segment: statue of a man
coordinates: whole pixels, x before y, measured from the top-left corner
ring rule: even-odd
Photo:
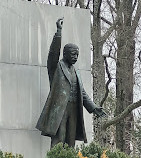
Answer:
[[[87,142],[86,134],[84,126],[83,111],[83,105],[89,113],[93,112],[99,116],[104,116],[105,114],[101,107],[96,106],[91,100],[89,96],[86,93],[84,89],[80,78],[78,72],[75,71],[73,64],[75,64],[78,58],[79,53],[79,49],[77,45],[73,44],[66,44],[63,50],[63,59],[59,61],[60,52],[61,44],[61,34],[63,23],[63,18],[58,20],[56,23],[57,27],[57,31],[54,36],[53,40],[51,44],[47,62],[48,73],[49,77],[50,85],[50,91],[46,102],[40,117],[36,126],[36,128],[42,131],[42,135],[51,137],[51,147],[60,142],[66,143],[70,146],[74,147],[75,143],[75,140],[79,140]]]

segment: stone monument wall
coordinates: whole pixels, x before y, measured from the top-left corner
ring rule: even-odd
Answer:
[[[91,57],[90,48],[90,15],[88,10],[79,9],[75,9],[67,7],[60,7],[40,4],[33,2],[28,2],[20,0],[4,0],[0,2],[0,149],[4,151],[9,151],[15,153],[19,153],[23,154],[25,158],[45,158],[45,154],[50,145],[50,139],[47,137],[41,136],[39,131],[34,128],[40,115],[49,91],[49,85],[46,65],[46,61],[49,48],[53,36],[56,31],[56,20],[61,17],[64,17],[64,23],[62,37],[62,48],[67,43],[73,42],[80,47],[80,54],[78,62],[76,66],[80,71],[86,92],[91,96],[91,88],[90,55]],[[88,140],[91,141],[92,137],[92,115],[90,115],[85,111],[84,116]]]

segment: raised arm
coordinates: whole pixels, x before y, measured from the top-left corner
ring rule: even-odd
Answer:
[[[61,34],[63,22],[63,18],[59,18],[61,19],[58,19],[56,23],[57,29],[57,31],[54,36],[51,44],[48,56],[47,63],[48,72],[50,84],[51,85],[53,78],[55,70],[56,70],[57,64],[59,60],[61,45]]]

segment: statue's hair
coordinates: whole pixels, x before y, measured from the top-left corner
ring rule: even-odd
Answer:
[[[71,50],[79,50],[78,46],[74,44],[70,43],[69,43],[65,45],[63,51],[63,55],[67,53]]]

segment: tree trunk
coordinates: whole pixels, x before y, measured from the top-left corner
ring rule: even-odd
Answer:
[[[134,48],[133,49],[129,46],[125,46],[127,47],[124,49],[123,48],[125,45],[121,47],[121,45],[127,42],[127,43],[132,42],[132,44],[133,48],[135,44],[134,45],[134,40],[126,41],[125,42],[121,41],[118,45],[117,63],[116,78],[116,99],[117,97],[116,111],[115,116],[119,115],[127,106],[133,102],[133,72],[134,54]],[[129,146],[130,141],[131,125],[133,118],[132,113],[130,113],[128,117],[124,120],[120,121],[116,126],[116,140],[117,148],[121,149],[122,151],[126,151],[129,155],[130,151],[129,149],[130,145]],[[127,137],[127,133],[128,131],[128,135]],[[121,42],[122,42],[124,43],[121,44]],[[128,55],[125,54],[129,53],[128,54]],[[125,142],[126,139],[126,144]]]
[[[133,66],[134,62],[135,46],[134,36],[131,24],[131,20],[132,14],[130,8],[131,10],[132,4],[132,0],[131,1],[127,1],[122,4],[123,5],[121,8],[121,4],[117,3],[117,7],[116,7],[118,11],[117,14],[118,18],[117,37],[116,39],[117,43],[118,50],[117,51],[117,56],[116,75],[116,97],[117,99],[115,116],[119,115],[127,106],[133,102]],[[120,121],[116,126],[116,145],[120,150],[125,152],[128,154],[130,154],[131,129],[132,125],[133,116],[131,112],[127,118]]]
[[[104,60],[102,56],[102,47],[104,47],[100,44],[101,30],[100,13],[101,0],[96,0],[94,1],[93,2],[93,12],[94,10],[93,18],[93,22],[92,35],[91,40],[92,38],[93,52],[93,63],[92,67],[93,83],[93,94],[94,102],[98,105],[99,105],[104,96],[105,88],[105,75],[104,64]],[[101,128],[101,120],[96,118],[94,115],[93,120],[93,125],[94,137],[94,141],[98,142],[102,145],[104,145],[105,137],[104,139],[103,134]]]

